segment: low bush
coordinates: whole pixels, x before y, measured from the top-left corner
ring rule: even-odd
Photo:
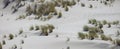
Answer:
[[[24,44],[24,40],[21,40],[21,44]]]
[[[84,39],[85,39],[85,34],[80,32],[79,31],[78,36],[79,38]]]
[[[67,5],[65,5],[65,11],[68,11],[69,9]]]
[[[11,41],[14,37],[13,34],[9,34],[9,38]]]
[[[53,28],[54,29],[56,28],[54,26],[49,24],[48,27],[49,33],[53,32]]]
[[[120,46],[120,39],[115,39],[114,42],[115,45]]]
[[[97,22],[97,20],[96,19],[92,19],[92,24],[96,24]]]
[[[108,28],[112,27],[111,26],[110,22],[109,24],[108,22]]]
[[[0,42],[0,49],[2,49],[2,44]]]
[[[120,39],[117,39],[116,42],[117,45],[120,46]]]
[[[83,28],[83,31],[89,31],[89,28],[86,24]]]
[[[25,19],[27,17],[25,15],[21,15],[15,20],[21,19]]]
[[[113,25],[118,25],[119,23],[119,21],[115,21],[114,20]]]
[[[49,36],[48,35],[48,28],[45,26],[41,26],[41,35]]]
[[[120,32],[117,30],[116,36],[119,36],[120,34]]]
[[[90,3],[89,8],[93,8],[93,7]]]
[[[82,5],[80,6],[85,7],[85,4],[83,3],[80,4]]]
[[[36,29],[34,30],[39,30],[40,29],[39,26],[35,26]]]
[[[100,29],[104,27],[103,26],[102,24],[98,24],[100,25],[98,26]]]
[[[88,23],[91,24],[92,22],[92,20],[89,20]]]
[[[68,49],[70,49],[69,45],[67,48]]]
[[[100,37],[101,37],[101,39],[106,41],[109,40],[103,33]]]
[[[2,43],[4,46],[6,44],[5,40],[3,40]]]
[[[19,35],[23,33],[23,32],[22,28],[20,31],[19,29]]]
[[[32,25],[29,30],[34,30],[34,27]]]
[[[92,40],[96,38],[98,38],[98,36],[96,32],[91,30],[90,30],[88,34],[90,40]]]
[[[103,25],[106,25],[107,23],[107,21],[105,20],[103,20]]]
[[[60,11],[58,14],[58,18],[61,18],[62,17],[62,13]]]

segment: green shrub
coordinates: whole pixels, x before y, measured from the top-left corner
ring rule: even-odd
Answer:
[[[9,38],[11,41],[14,37],[13,34],[9,34]]]
[[[96,32],[91,30],[89,30],[89,34],[87,35],[89,35],[89,39],[92,40],[95,38],[98,38],[98,36]]]
[[[98,26],[98,23],[96,23],[93,25]]]
[[[99,29],[99,33],[103,34],[105,32],[101,29]]]
[[[70,49],[69,45],[67,48],[68,49]]]
[[[67,38],[66,42],[69,42],[70,40],[70,38]]]
[[[13,49],[17,49],[17,45],[13,45],[12,48]]]
[[[34,30],[34,27],[32,25],[29,30]]]
[[[77,0],[77,2],[80,2],[80,0]]]
[[[33,12],[32,7],[31,9],[30,4],[26,9],[26,13],[27,11],[26,15],[31,15]]]
[[[58,14],[58,18],[61,18],[62,17],[62,13],[60,11]]]
[[[21,44],[24,44],[24,40],[21,40]]]
[[[90,4],[89,8],[93,8],[94,7]]]
[[[56,37],[59,37],[58,33],[57,35],[56,33]]]
[[[116,36],[119,36],[120,34],[120,32],[117,30]]]
[[[107,21],[105,20],[103,20],[103,25],[107,24]]]
[[[96,19],[92,19],[92,24],[96,24],[97,22],[97,20]]]
[[[55,4],[51,3],[50,2],[48,8],[49,6],[49,12],[55,12],[56,11],[55,6]]]
[[[108,4],[105,0],[104,3],[105,5],[109,5]]]
[[[45,26],[41,26],[41,31],[42,35],[44,35],[48,36],[48,28]]]
[[[6,44],[5,40],[3,40],[2,43],[4,46]]]
[[[89,31],[89,28],[86,24],[83,28],[83,31]]]
[[[47,18],[48,20],[52,18],[53,17],[50,13]]]
[[[101,37],[101,39],[107,41],[109,39],[103,34],[99,37]]]
[[[19,29],[19,35],[23,33],[23,32],[22,28],[20,31]]]
[[[113,25],[118,25],[119,23],[119,21],[115,21],[114,20]]]
[[[6,38],[6,35],[4,35],[3,38]]]
[[[44,3],[46,1],[44,0],[40,0],[41,3]]]
[[[15,20],[21,19],[25,19],[27,17],[25,15],[21,15]]]
[[[91,24],[92,22],[92,20],[89,20],[88,23]]]
[[[0,49],[2,49],[2,44],[0,42]]]
[[[56,12],[55,10],[54,15],[57,15],[57,11]]]
[[[100,29],[104,27],[103,26],[102,24],[98,24],[100,25],[98,26]]]
[[[85,7],[85,4],[83,3],[80,4],[82,5],[80,6]]]
[[[117,39],[116,42],[117,45],[120,46],[120,39]]]
[[[68,11],[69,9],[66,4],[65,6],[65,11]]]
[[[95,33],[99,32],[99,28],[95,27],[89,27],[89,31],[95,32]]]
[[[108,22],[108,28],[112,27],[111,26],[110,22],[109,24]]]
[[[48,24],[49,33],[50,33],[54,31],[52,30],[56,28],[52,25]]]
[[[119,23],[119,21],[116,21],[116,25],[120,24]]]
[[[112,41],[112,38],[111,37],[107,37],[108,39],[108,40]]]
[[[85,34],[80,32],[78,34],[79,38],[84,39],[85,39]]]
[[[40,29],[39,26],[35,26],[36,29],[34,30],[39,30]]]

